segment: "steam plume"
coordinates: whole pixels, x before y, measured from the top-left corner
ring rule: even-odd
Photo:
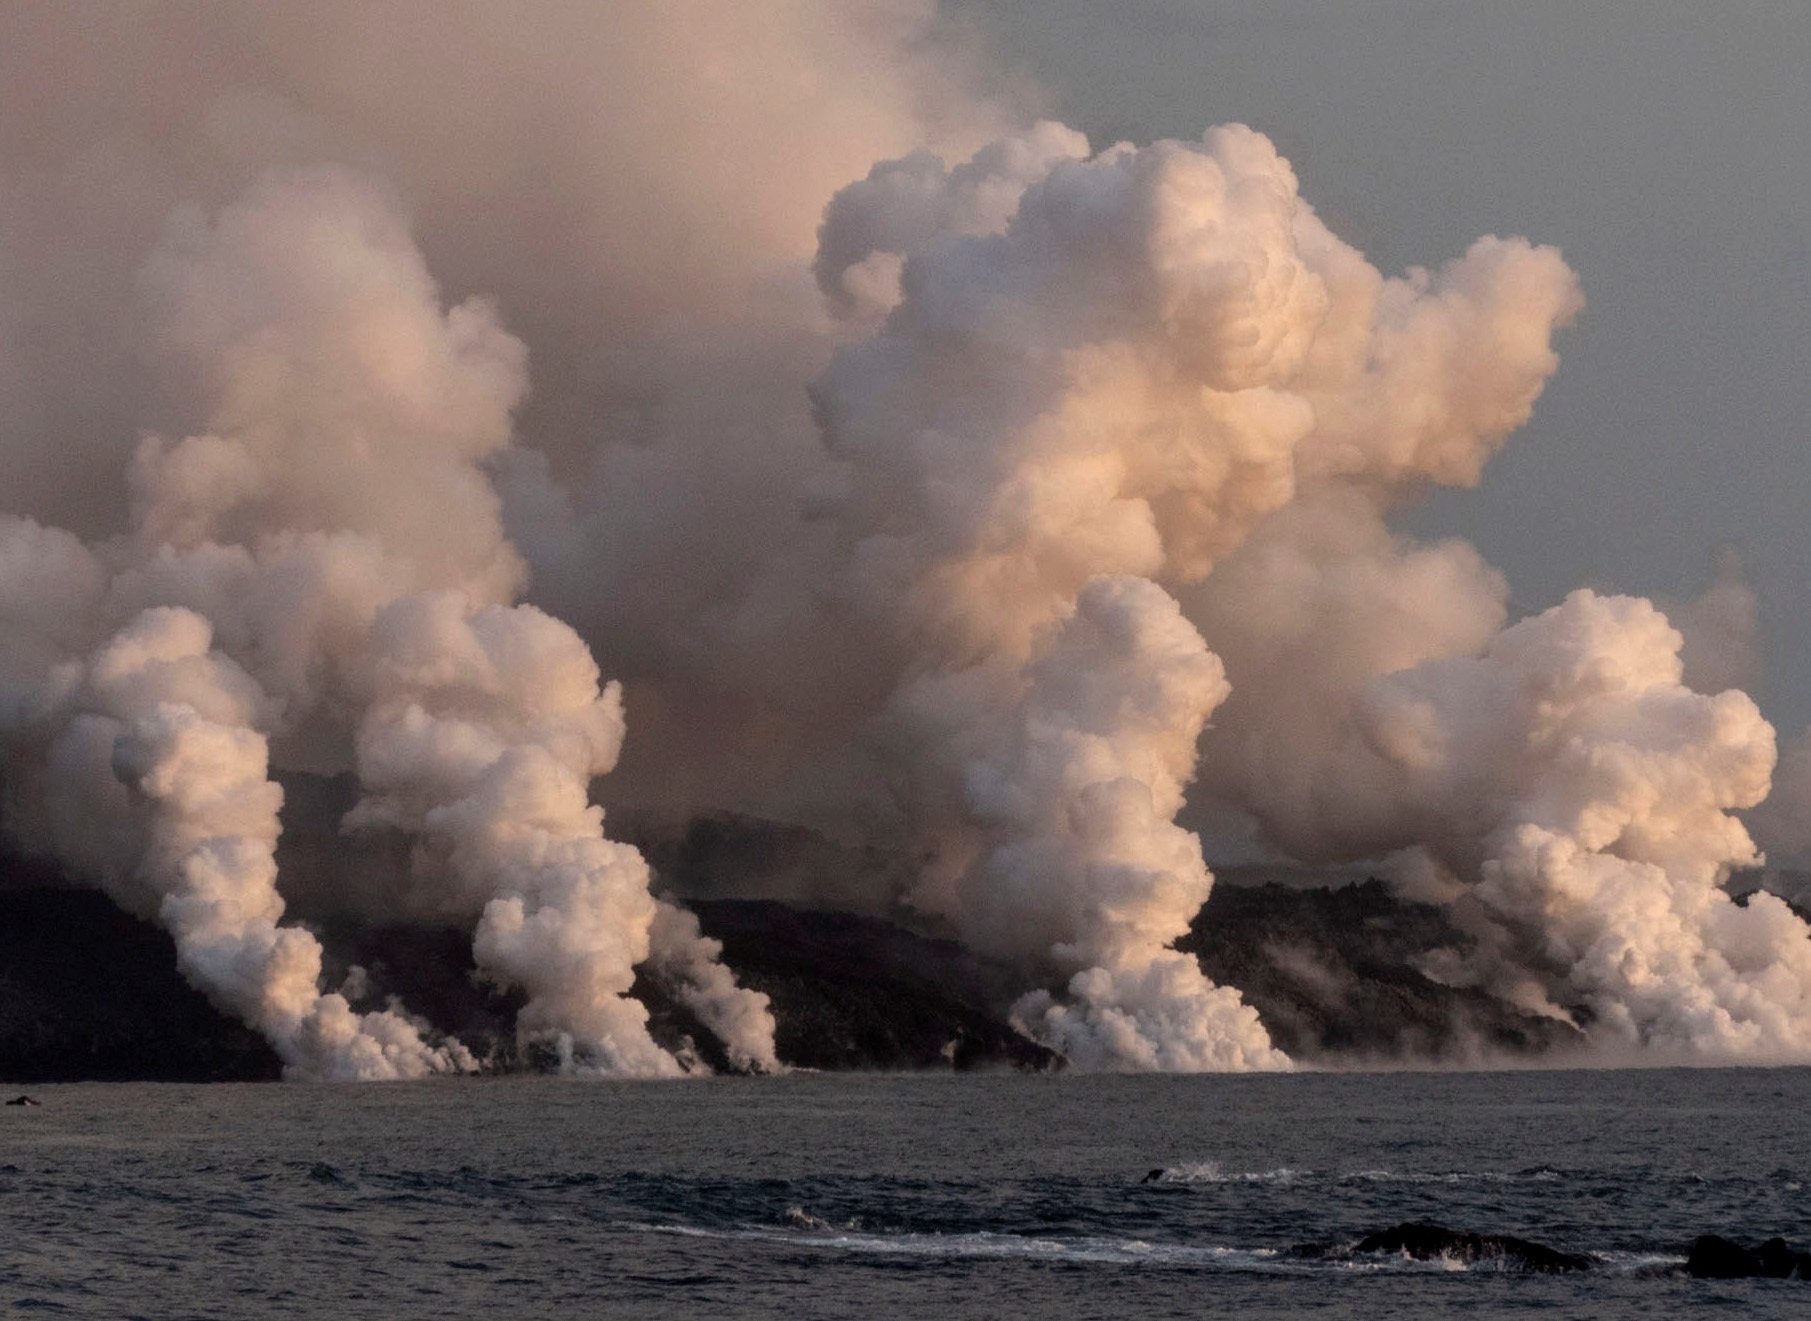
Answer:
[[[178,941],[185,972],[222,1004],[267,1032],[294,1073],[338,1077],[406,1076],[472,1064],[456,1045],[431,1049],[393,1012],[354,1017],[341,997],[316,993],[321,950],[305,930],[281,927],[273,854],[281,792],[268,780],[268,736],[305,762],[353,741],[367,795],[350,824],[380,822],[422,835],[416,861],[457,881],[443,907],[482,909],[475,946],[481,969],[530,993],[521,1030],[562,1035],[580,1060],[615,1073],[676,1073],[679,1064],[646,1035],[646,1010],[626,996],[635,964],[649,958],[656,908],[635,851],[606,841],[587,784],[613,765],[621,737],[620,701],[572,630],[532,607],[508,605],[525,571],[501,532],[496,499],[478,464],[505,446],[525,382],[523,348],[479,301],[441,312],[437,293],[392,206],[350,174],[319,170],[271,176],[216,219],[181,214],[147,267],[144,281],[182,381],[207,401],[208,431],[173,442],[147,437],[134,458],[134,532],[96,552],[105,567],[78,570],[91,587],[101,643],[85,659],[53,660],[21,707],[23,733],[49,739],[43,809],[59,854],[97,870],[105,884],[128,867]],[[764,1003],[733,986],[691,930],[669,934],[663,957],[689,960],[703,1019],[738,1029],[731,1051],[746,1064],[775,1065]],[[84,817],[97,811],[129,839],[119,858],[85,858]],[[80,563],[80,552],[56,534],[24,529],[14,536]],[[129,618],[109,639],[105,620]]]
[[[1212,130],[1202,142],[1115,147],[1094,156],[1074,133],[1046,124],[949,170],[921,156],[879,166],[829,207],[816,274],[833,307],[876,330],[839,353],[816,390],[827,439],[848,474],[835,514],[849,543],[843,588],[859,608],[892,622],[907,659],[877,735],[903,759],[907,813],[938,859],[918,901],[950,914],[969,940],[1067,976],[1068,1004],[1041,993],[1020,1003],[1020,1021],[1084,1062],[1123,1067],[1254,1067],[1283,1063],[1251,1013],[1170,949],[1212,885],[1195,840],[1173,823],[1194,770],[1195,738],[1226,692],[1219,663],[1158,581],[1196,583],[1278,511],[1322,485],[1379,495],[1411,480],[1472,481],[1491,449],[1523,418],[1554,362],[1547,337],[1577,306],[1571,275],[1552,251],[1487,239],[1442,275],[1387,282],[1324,229],[1299,198],[1294,174],[1265,138],[1239,126]]]
[[[1708,697],[1684,687],[1679,635],[1648,602],[1578,592],[1558,607],[1506,629],[1479,658],[1431,662],[1380,682],[1371,694],[1368,714],[1372,743],[1407,776],[1428,852],[1473,884],[1457,909],[1486,939],[1478,975],[1504,994],[1552,1012],[1583,1011],[1595,1039],[1688,1050],[1709,1056],[1802,1057],[1811,1051],[1811,932],[1779,899],[1762,893],[1740,907],[1719,887],[1731,866],[1757,862],[1751,841],[1730,810],[1752,806],[1766,795],[1775,757],[1773,733],[1747,695],[1730,690]]]
[[[1516,622],[1506,582],[1463,541],[1414,542],[1389,519],[1427,485],[1474,485],[1557,369],[1553,338],[1582,307],[1576,278],[1554,249],[1490,236],[1443,266],[1388,277],[1321,223],[1268,139],[1233,125],[1194,141],[1104,148],[976,87],[985,62],[940,27],[931,0],[540,4],[531,23],[479,0],[196,4],[83,19],[79,7],[0,6],[0,455],[13,513],[0,519],[0,700],[10,829],[169,928],[189,977],[272,1039],[295,1075],[376,1078],[471,1067],[470,1056],[397,1008],[364,1014],[319,988],[320,948],[284,918],[275,870],[280,770],[357,773],[351,832],[406,838],[409,905],[472,925],[479,968],[527,994],[521,1029],[590,1071],[677,1073],[629,992],[638,968],[666,983],[745,1069],[777,1068],[767,1001],[740,988],[692,916],[657,895],[641,856],[606,837],[594,777],[620,802],[759,810],[904,845],[927,861],[905,899],[1020,972],[1019,1025],[1089,1068],[1283,1067],[1253,1011],[1173,949],[1212,887],[1190,808],[1244,812],[1280,853],[1315,862],[1388,857],[1400,884],[1451,903],[1480,948],[1442,971],[1584,1024],[1595,1037],[1736,1057],[1802,1057],[1808,937],[1783,905],[1726,901],[1720,882],[1756,854],[1734,815],[1766,795],[1773,735],[1747,698],[1755,602],[1732,570],[1668,621],[1648,603],[1588,594]],[[1774,840],[1803,842],[1804,750],[1757,821]]]

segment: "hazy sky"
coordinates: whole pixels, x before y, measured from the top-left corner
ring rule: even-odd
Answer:
[[[1590,301],[1582,321],[1560,339],[1561,369],[1530,424],[1492,465],[1478,492],[1438,492],[1409,522],[1416,531],[1463,534],[1509,574],[1519,605],[1541,608],[1581,583],[1661,596],[1696,592],[1718,547],[1736,546],[1760,595],[1769,675],[1760,698],[1785,737],[1811,722],[1811,531],[1804,514],[1811,483],[1811,136],[1811,90],[1802,73],[1811,51],[1811,7],[1800,0],[1517,0],[1487,5],[1459,0],[957,0],[951,8],[980,15],[1001,54],[1033,75],[1053,98],[1052,111],[1101,141],[1195,135],[1208,124],[1241,119],[1273,137],[1297,165],[1305,192],[1336,232],[1362,247],[1383,270],[1447,261],[1483,232],[1515,233],[1562,246]]]

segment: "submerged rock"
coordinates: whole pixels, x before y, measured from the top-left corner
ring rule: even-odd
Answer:
[[[1719,1235],[1704,1235],[1694,1240],[1684,1267],[1686,1274],[1696,1278],[1716,1279],[1763,1278],[1811,1280],[1811,1252],[1794,1251],[1781,1237],[1770,1238],[1752,1250]]]

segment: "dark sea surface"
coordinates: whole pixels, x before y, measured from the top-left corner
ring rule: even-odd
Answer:
[[[1811,1246],[1811,1069],[1247,1077],[829,1076],[626,1085],[526,1078],[357,1087],[92,1085],[33,1088],[41,1109],[0,1108],[1,1313],[97,1317],[776,1317],[1513,1316],[1811,1316],[1811,1282],[1694,1282],[1676,1271],[1691,1238],[1704,1231]],[[1527,1238],[1602,1258],[1591,1272],[1568,1276],[1340,1252],[1362,1235],[1412,1218]],[[1332,1245],[1329,1259],[1291,1256],[1301,1243]]]

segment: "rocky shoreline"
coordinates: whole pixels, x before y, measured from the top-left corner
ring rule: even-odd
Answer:
[[[773,999],[781,1060],[796,1067],[824,1070],[1054,1069],[1064,1062],[1009,1024],[1010,1005],[1025,988],[1018,973],[980,959],[953,941],[908,928],[898,912],[877,901],[866,914],[832,910],[821,902],[841,871],[853,894],[883,895],[897,878],[898,860],[841,850],[806,831],[738,818],[701,818],[683,832],[640,841],[674,894],[692,908],[742,982]],[[1214,981],[1239,988],[1280,1047],[1298,1061],[1340,1066],[1477,1063],[1562,1050],[1580,1038],[1571,1024],[1526,1013],[1481,991],[1442,985],[1420,970],[1430,950],[1463,947],[1463,938],[1439,907],[1402,900],[1380,881],[1321,887],[1221,882],[1179,947],[1195,955]],[[180,976],[169,936],[35,862],[14,858],[0,866],[0,1080],[22,1084],[73,1081],[261,1081],[280,1077],[280,1063],[259,1036],[222,1015]],[[371,918],[338,911],[316,898],[295,910],[323,941],[326,981],[366,1008],[398,1001],[499,1071],[546,1067],[549,1061],[517,1051],[513,1032],[520,999],[475,977],[467,933],[452,925]],[[727,1066],[719,1046],[667,989],[643,974],[633,991],[649,1007],[656,1039],[717,1069]],[[740,883],[743,892],[785,897],[729,898]]]

